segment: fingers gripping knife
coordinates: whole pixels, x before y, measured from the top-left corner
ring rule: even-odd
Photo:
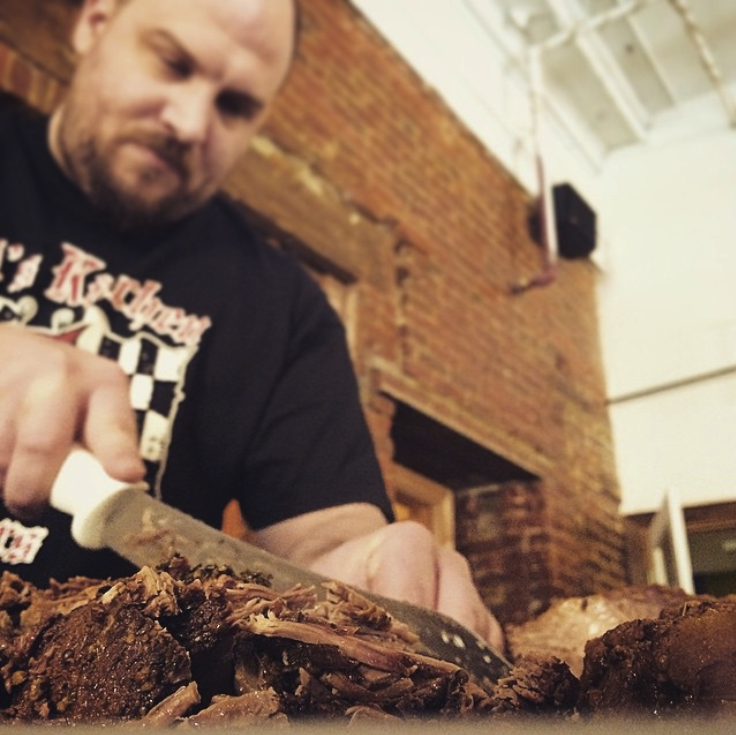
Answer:
[[[156,566],[179,553],[192,564],[225,564],[237,572],[250,571],[270,575],[274,589],[282,591],[297,584],[319,587],[327,578],[297,566],[252,545],[229,536],[150,496],[144,483],[127,485],[111,478],[89,452],[76,448],[65,462],[52,489],[50,501],[53,507],[72,516],[72,536],[82,547],[94,549],[108,547],[137,566]],[[508,672],[510,665],[503,656],[461,625],[444,615],[407,603],[360,590],[361,594],[382,607],[398,620],[406,624],[419,636],[423,653],[458,665],[486,683],[493,683]]]

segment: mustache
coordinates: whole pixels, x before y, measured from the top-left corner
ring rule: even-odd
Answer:
[[[148,148],[167,163],[182,178],[188,177],[190,168],[191,146],[176,139],[164,133],[142,131],[128,137],[133,142]]]

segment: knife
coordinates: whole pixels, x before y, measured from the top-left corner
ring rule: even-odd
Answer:
[[[64,463],[51,490],[50,503],[54,508],[72,516],[71,533],[76,542],[83,547],[91,549],[109,548],[137,566],[157,566],[179,553],[192,565],[209,564],[227,565],[237,572],[258,572],[271,576],[273,588],[280,592],[298,584],[319,588],[328,578],[298,566],[248,543],[232,537],[152,497],[145,483],[125,484],[110,477],[91,453],[75,447]],[[505,657],[459,623],[441,613],[358,589],[359,593],[379,605],[419,636],[423,654],[459,665],[488,687],[507,674],[512,666]]]

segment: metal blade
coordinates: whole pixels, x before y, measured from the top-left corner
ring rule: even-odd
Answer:
[[[298,584],[320,587],[328,578],[292,564],[257,547],[229,536],[180,511],[140,492],[122,493],[101,531],[104,544],[137,566],[154,566],[167,561],[176,554],[185,557],[190,564],[226,564],[236,572],[257,572],[270,575],[274,589],[281,591]],[[361,594],[382,607],[398,620],[404,623],[419,636],[424,654],[455,663],[482,681],[493,683],[510,670],[510,662],[463,626],[445,615],[401,601],[359,590]]]

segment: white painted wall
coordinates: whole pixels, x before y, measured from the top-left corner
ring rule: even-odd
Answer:
[[[609,395],[614,400],[611,411],[624,514],[643,512],[659,508],[665,488],[675,487],[686,506],[736,499],[736,373],[726,373],[736,361],[736,131],[729,129],[717,99],[697,102],[658,128],[657,138],[607,157],[553,104],[545,105],[539,139],[551,180],[571,182],[598,213],[599,239],[593,258],[601,269],[599,306]],[[394,0],[352,0],[359,9],[457,113],[484,144],[533,193],[538,189],[534,171],[535,140],[524,59],[503,34],[504,19],[494,17],[492,8],[479,18],[472,2],[441,0],[398,2]],[[637,399],[615,401],[626,395],[720,371],[727,374]]]
[[[674,383],[668,390],[614,403],[611,410],[621,483],[624,491],[622,510],[627,513],[646,511],[658,505],[665,487],[676,487],[685,506],[736,499],[736,210],[736,131],[725,126],[723,113],[714,100],[704,100],[679,114],[666,129],[667,134],[643,147],[624,149],[607,160],[602,178],[600,205],[606,214],[609,247],[600,290],[600,312],[609,390],[611,399]],[[689,134],[698,119],[697,133]],[[680,382],[694,381],[678,388]]]

